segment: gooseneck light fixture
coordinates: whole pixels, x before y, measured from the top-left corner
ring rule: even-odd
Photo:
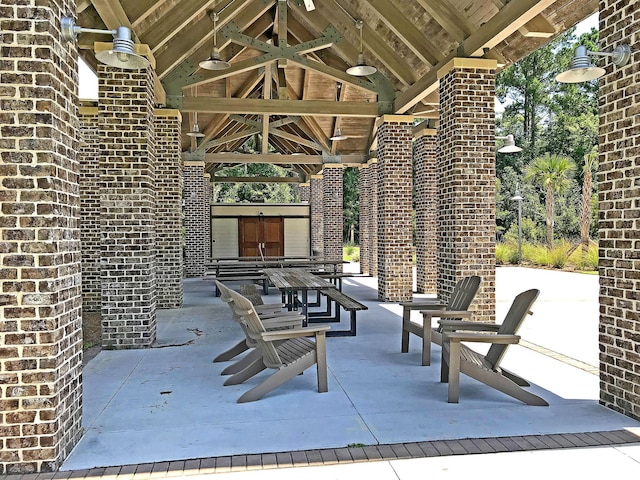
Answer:
[[[504,144],[497,152],[504,153],[516,153],[522,151],[522,148],[515,144],[514,136],[511,134],[504,136],[496,136],[496,140],[504,140]]]
[[[346,71],[347,74],[354,76],[366,76],[374,74],[377,70],[374,66],[368,65],[366,63],[363,50],[363,20],[357,20],[355,24],[360,33],[360,52],[357,59],[357,63],[355,66],[349,67]]]
[[[62,35],[65,40],[75,42],[80,33],[93,33],[112,34],[114,38],[113,43],[113,49],[101,51],[94,54],[97,60],[107,65],[118,68],[135,70],[147,68],[150,64],[148,60],[142,56],[135,53],[134,48],[131,31],[127,26],[121,26],[114,30],[105,30],[79,27],[75,23],[74,18],[63,16],[61,19],[61,29]]]
[[[210,13],[213,23],[213,44],[212,49],[210,55],[208,59],[199,63],[199,66],[203,69],[215,71],[225,70],[230,68],[230,64],[227,62],[221,59],[219,49],[217,46],[217,22],[219,18],[219,13],[212,11]]]
[[[598,78],[605,74],[605,69],[597,66],[593,65],[589,56],[597,56],[610,57],[613,64],[617,66],[622,66],[627,64],[631,56],[631,49],[629,45],[621,45],[615,48],[612,53],[589,51],[585,46],[581,45],[575,49],[571,62],[569,70],[562,72],[556,76],[556,81],[564,83],[575,83],[593,80]]]

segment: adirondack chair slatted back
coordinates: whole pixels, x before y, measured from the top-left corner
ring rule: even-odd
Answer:
[[[531,289],[521,293],[514,300],[506,316],[497,333],[500,334],[511,334],[515,335],[527,315],[530,311],[531,307],[539,295],[539,290],[535,289]],[[502,358],[506,352],[508,344],[493,344],[488,351],[485,357],[485,359],[493,369],[500,364]]]
[[[267,332],[253,305],[247,298],[234,291],[229,291],[233,299],[232,306],[241,317],[240,323],[245,327],[248,334],[248,338],[252,338],[258,345],[262,352],[263,356],[263,361],[266,366],[270,368],[277,368],[282,367],[283,363],[273,342],[267,341],[263,341],[260,337],[260,333]]]
[[[456,283],[449,299],[447,306],[447,310],[459,311],[463,311],[468,309],[476,294],[479,288],[480,282],[481,280],[479,276],[471,276],[463,278]]]
[[[215,281],[221,294],[221,299],[228,304],[231,310],[232,316],[235,321],[240,324],[241,327],[247,338],[246,342],[248,346],[254,348],[258,346],[258,342],[254,339],[249,336],[247,327],[242,321],[242,315],[238,311],[238,307],[235,305],[233,295],[231,295],[235,292],[216,280]]]

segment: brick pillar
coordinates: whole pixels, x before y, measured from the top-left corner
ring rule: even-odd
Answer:
[[[81,278],[79,218],[77,115],[77,52],[75,46],[60,38],[60,16],[76,10],[75,1],[39,2],[21,2],[22,7],[13,0],[0,0],[0,22],[2,26],[2,46],[0,56],[0,277],[0,474],[52,471],[58,468],[81,436],[82,383]]]
[[[415,158],[416,224],[415,238],[416,246],[416,261],[417,293],[437,293],[437,228],[438,196],[436,167],[437,157],[437,138],[435,129],[423,129],[415,135]]]
[[[378,185],[378,167],[377,158],[369,159],[368,166],[368,183],[370,187],[370,203],[369,226],[370,237],[369,240],[369,265],[370,275],[374,277],[378,277]]]
[[[387,115],[379,119],[377,128],[378,144],[378,299],[385,301],[399,302],[411,300],[413,296],[412,227],[412,128],[413,116],[391,116]]]
[[[203,177],[205,197],[206,214],[205,225],[205,248],[204,255],[207,260],[212,257],[212,243],[211,238],[212,232],[211,209],[211,205],[213,197],[214,187],[213,183],[211,179],[211,174],[205,173]]]
[[[455,58],[438,72],[440,83],[440,123],[438,133],[439,155],[438,161],[439,191],[438,295],[447,299],[458,279],[471,275],[479,275],[482,281],[479,291],[471,307],[478,314],[474,317],[480,321],[495,322],[495,237],[496,233],[495,210],[495,116],[494,109],[496,60]]]
[[[371,232],[370,231],[370,209],[371,199],[370,184],[369,165],[365,164],[360,167],[359,200],[360,204],[359,219],[359,232],[360,254],[360,273],[365,274],[370,274],[369,257]]]
[[[343,168],[342,164],[325,164],[323,170],[323,204],[324,210],[323,235],[324,257],[330,260],[341,260],[343,257],[343,229],[344,225],[343,214]]]
[[[637,167],[640,162],[640,125],[638,121],[640,106],[640,95],[637,88],[638,72],[640,68],[640,37],[636,34],[640,29],[640,3],[623,0],[600,0],[600,50],[610,52],[619,45],[629,44],[633,53],[629,63],[622,67],[613,66],[608,60],[603,64],[607,73],[599,79],[599,204],[600,219],[599,224],[600,326],[600,403],[640,421],[640,297],[640,278],[638,271],[640,220],[638,216],[640,172]]]
[[[311,175],[310,194],[311,236],[311,246],[313,255],[321,256],[324,255],[324,218],[323,195],[323,179],[322,175]]]
[[[156,336],[156,170],[154,122],[154,85],[151,67],[144,70],[124,70],[98,64],[101,192],[102,270],[102,308],[103,346],[111,348],[138,348],[151,346]]]
[[[299,189],[300,201],[309,203],[310,199],[310,183],[302,183],[300,184],[299,185]]]
[[[205,271],[204,264],[207,260],[210,241],[210,231],[209,227],[210,209],[205,186],[204,175],[205,162],[197,161],[184,161],[184,225],[186,233],[185,246],[185,266],[187,277],[196,277],[204,275]]]
[[[182,243],[182,215],[183,169],[181,153],[180,134],[182,121],[180,112],[176,110],[157,109],[155,126],[157,167],[156,177],[157,191],[156,230],[157,248],[157,307],[165,309],[181,307],[183,302],[183,285],[182,278],[183,266]]]
[[[99,184],[100,180],[99,152],[98,107],[79,107],[79,135],[80,143],[78,155],[80,172],[79,181],[80,203],[80,230],[82,273],[82,304],[83,312],[101,312],[101,267],[100,192]]]

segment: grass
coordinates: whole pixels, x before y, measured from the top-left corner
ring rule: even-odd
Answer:
[[[598,249],[596,245],[590,245],[587,253],[584,255],[580,246],[569,255],[572,245],[566,241],[559,241],[550,249],[544,245],[528,243],[526,241],[522,246],[522,264],[532,266],[537,266],[549,268],[577,270],[584,271],[596,271],[598,267]],[[498,265],[518,264],[518,246],[516,242],[506,242],[497,244],[496,249],[496,261]]]
[[[355,245],[345,245],[343,248],[343,260],[351,262],[360,262],[360,247]]]

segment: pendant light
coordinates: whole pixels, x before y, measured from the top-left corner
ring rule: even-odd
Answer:
[[[192,131],[188,132],[187,135],[191,137],[197,138],[201,138],[205,136],[201,131],[200,133],[198,122],[198,112],[194,112],[194,123]],[[195,87],[195,96],[197,99],[197,87]]]
[[[363,41],[362,37],[363,33],[363,21],[359,19],[356,23],[356,27],[360,32],[360,52],[357,59],[357,64],[347,69],[346,72],[347,74],[355,76],[367,76],[376,73],[377,69],[373,66],[367,65],[365,59],[363,49]]]
[[[335,134],[329,138],[331,139],[329,140],[336,141],[344,140],[348,139],[348,136],[342,134],[340,128],[337,128]]]
[[[216,71],[223,70],[230,68],[230,64],[228,62],[221,60],[219,50],[217,46],[217,21],[219,17],[218,13],[212,11],[211,16],[214,24],[213,31],[213,46],[210,55],[208,59],[199,63],[199,66],[204,69]]]

